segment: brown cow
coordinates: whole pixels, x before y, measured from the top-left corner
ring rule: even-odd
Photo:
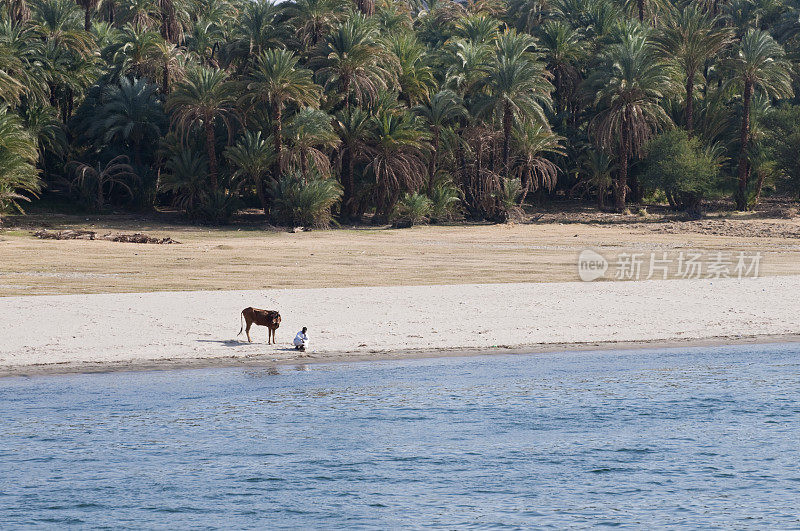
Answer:
[[[281,322],[281,317],[278,311],[257,309],[249,307],[243,310],[241,314],[246,324],[246,331],[248,342],[251,342],[249,331],[253,322],[254,324],[268,327],[268,344],[275,343],[275,332]],[[237,335],[241,334],[244,324]]]

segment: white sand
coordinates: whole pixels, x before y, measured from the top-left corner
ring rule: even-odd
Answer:
[[[800,332],[800,277],[772,277],[759,279],[685,280],[626,282],[466,285],[250,291],[183,292],[19,297],[0,298],[0,369],[10,372],[31,365],[136,362],[140,361],[259,356],[280,360],[297,356],[289,343],[301,326],[308,326],[313,356],[327,360],[331,353],[355,352],[380,358],[391,357],[392,351],[425,351],[537,346],[548,344],[670,340],[793,334]],[[255,343],[247,344],[243,334],[237,339],[241,310],[248,306],[280,310],[284,320],[277,334],[278,346],[266,345],[266,328],[256,326],[250,331]]]

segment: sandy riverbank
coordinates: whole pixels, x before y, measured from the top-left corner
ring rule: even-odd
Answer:
[[[144,232],[156,238],[172,237],[181,245],[148,245],[96,240],[39,240],[31,234],[44,226],[22,217],[24,228],[0,230],[0,296],[129,293],[175,291],[310,288],[486,283],[577,282],[577,256],[590,247],[613,261],[623,253],[668,254],[672,261],[668,278],[683,278],[676,268],[679,252],[702,252],[708,257],[719,251],[730,255],[762,253],[759,276],[800,276],[800,220],[754,219],[709,219],[679,222],[627,216],[625,221],[614,215],[591,211],[569,217],[545,217],[536,223],[483,225],[422,226],[399,230],[369,227],[296,233],[234,226],[207,228],[120,221],[114,216],[78,223],[46,217],[48,230],[93,230],[98,234]]]
[[[547,283],[311,289],[299,290],[166,292],[133,294],[72,295],[0,298],[0,375],[203,366],[371,359],[492,352],[523,352],[640,345],[658,346],[747,341],[796,340],[800,329],[800,275],[753,279],[693,280],[581,283]],[[252,329],[254,344],[237,337],[240,309],[249,306],[281,310],[283,323],[277,334],[279,345],[267,346],[265,327]],[[301,326],[308,326],[312,344],[310,356],[300,358],[290,346],[291,338]]]

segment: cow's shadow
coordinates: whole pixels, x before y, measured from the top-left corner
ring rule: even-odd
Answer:
[[[245,340],[238,340],[236,339],[222,340],[198,339],[197,342],[208,343],[215,343],[226,346],[233,347],[241,346],[245,345],[258,346],[264,345],[263,343],[255,342],[250,343]],[[282,347],[273,349],[276,351],[283,352],[296,352],[301,353],[301,351],[297,351],[294,347]],[[274,347],[274,345],[266,345],[269,347]]]
[[[196,342],[211,343],[215,343],[227,346],[231,346],[231,347],[243,345],[252,344],[246,341],[242,341],[233,339],[225,340],[216,340],[200,339]]]

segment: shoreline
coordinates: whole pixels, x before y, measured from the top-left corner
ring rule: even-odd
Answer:
[[[571,352],[601,352],[615,350],[619,351],[686,348],[789,343],[800,343],[800,334],[766,334],[764,335],[718,336],[704,338],[624,341],[609,341],[539,344],[502,348],[463,348],[426,350],[404,350],[373,352],[337,352],[313,353],[273,358],[274,354],[266,355],[161,359],[108,362],[71,362],[14,366],[0,366],[0,379],[82,374],[97,374],[121,372],[139,372],[229,368],[268,368],[292,365],[308,365],[313,364],[373,362],[422,359],[514,355],[556,354]]]
[[[123,294],[0,297],[0,376],[68,372],[84,372],[370,360],[470,355],[681,346],[756,341],[800,341],[800,300],[791,295],[800,291],[800,276],[745,279],[658,280],[632,282],[479,284],[224,291],[159,292]],[[253,343],[237,333],[241,325],[241,310],[250,306],[281,311],[282,321],[273,345],[266,344],[267,328],[255,325],[250,331]],[[309,355],[301,356],[290,344],[296,332],[306,325],[310,333]]]

